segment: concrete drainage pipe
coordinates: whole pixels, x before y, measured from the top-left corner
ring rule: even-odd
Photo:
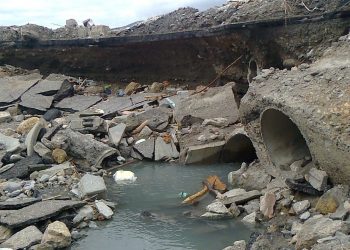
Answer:
[[[233,135],[226,143],[223,149],[222,154],[222,162],[228,163],[233,162],[244,162],[249,163],[256,159],[257,159],[257,157],[255,149],[249,137],[246,135],[242,133],[238,133],[238,134]]]
[[[280,111],[275,109],[269,109],[264,111],[261,118],[261,128],[263,140],[269,154],[271,161],[278,167],[284,170],[288,170],[289,166],[296,161],[307,157],[311,157],[309,149],[307,144],[302,134],[296,124],[286,115]]]

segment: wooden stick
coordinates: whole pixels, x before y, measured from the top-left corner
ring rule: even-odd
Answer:
[[[182,204],[192,204],[197,200],[205,195],[209,190],[207,186],[204,186],[202,190],[194,194],[195,195],[190,196],[183,201]]]
[[[225,68],[222,72],[217,75],[217,77],[204,88],[197,92],[192,93],[191,95],[193,95],[199,93],[200,93],[206,90],[220,78],[226,71],[240,60],[243,56],[242,54],[240,57],[239,57],[233,62]]]

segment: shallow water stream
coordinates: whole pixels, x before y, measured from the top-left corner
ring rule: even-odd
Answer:
[[[87,236],[73,245],[71,249],[120,249],[137,250],[148,249],[153,250],[176,249],[189,249],[212,250],[221,249],[231,244],[236,240],[248,240],[252,231],[238,220],[234,219],[214,221],[198,218],[204,211],[206,206],[215,198],[209,194],[196,206],[181,205],[182,198],[177,194],[184,192],[191,194],[200,190],[202,186],[201,182],[209,175],[218,175],[223,181],[227,183],[227,174],[231,171],[237,169],[239,165],[227,164],[184,167],[179,165],[148,163],[143,162],[124,169],[133,171],[138,178],[134,184],[122,185],[115,184],[112,178],[106,180],[108,189],[108,199],[118,203],[117,211],[111,221],[98,223],[99,229],[89,229],[84,232]],[[151,212],[154,216],[150,218],[141,216],[140,213],[145,210]],[[183,215],[186,211],[191,211],[191,215]]]

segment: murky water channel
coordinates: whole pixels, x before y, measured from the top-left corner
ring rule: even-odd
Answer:
[[[235,240],[248,239],[252,231],[236,219],[215,221],[198,218],[204,211],[206,205],[214,199],[209,193],[196,207],[181,205],[182,199],[177,195],[181,192],[193,193],[200,190],[202,180],[209,175],[218,175],[227,183],[227,174],[231,171],[237,169],[238,165],[227,164],[185,167],[177,165],[148,163],[142,162],[126,169],[133,171],[138,178],[134,184],[128,185],[117,185],[112,178],[107,180],[109,199],[118,203],[117,212],[111,221],[99,223],[99,229],[90,229],[86,231],[87,237],[74,244],[71,249],[125,249],[132,250],[149,249],[154,250],[175,249],[199,249],[208,250],[221,249],[232,244]],[[140,213],[145,210],[150,211],[155,217],[149,218],[142,217]],[[191,211],[191,215],[184,215],[186,211]]]

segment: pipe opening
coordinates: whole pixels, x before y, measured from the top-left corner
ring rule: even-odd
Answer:
[[[249,137],[243,134],[236,134],[229,139],[225,145],[222,152],[222,162],[226,163],[237,162],[244,162],[249,163],[257,159],[257,157],[255,149]]]
[[[256,77],[258,72],[258,68],[257,63],[253,60],[252,59],[249,63],[248,68],[248,72],[247,79],[250,84],[255,76]]]
[[[288,170],[291,164],[296,161],[303,159],[311,158],[310,152],[306,142],[304,138],[296,124],[286,115],[280,111],[275,109],[267,109],[263,114],[261,120],[261,128],[263,140],[266,147],[270,156],[271,161],[278,167],[285,170]]]

